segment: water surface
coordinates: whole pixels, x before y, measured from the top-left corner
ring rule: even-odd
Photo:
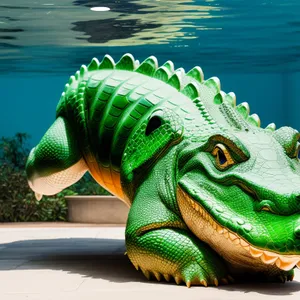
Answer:
[[[155,55],[161,64],[170,59],[174,62],[176,67],[183,67],[187,70],[195,65],[201,65],[206,77],[217,76],[221,79],[222,88],[225,92],[234,91],[237,95],[238,102],[248,101],[252,111],[260,115],[264,126],[273,121],[279,125],[290,125],[299,128],[298,114],[299,100],[298,101],[300,74],[300,0],[283,1],[275,0],[168,0],[164,1],[146,0],[111,1],[89,0],[16,0],[12,1],[2,0],[0,4],[0,85],[2,93],[0,115],[0,136],[12,135],[17,131],[27,132],[33,135],[33,142],[37,142],[53,121],[57,101],[69,76],[75,73],[81,64],[88,64],[93,57],[101,58],[107,53],[114,57],[116,61],[126,52],[130,52],[141,61],[151,55]],[[107,7],[106,11],[92,11],[93,7]]]

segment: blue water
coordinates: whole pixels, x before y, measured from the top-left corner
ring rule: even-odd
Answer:
[[[250,104],[251,113],[258,113],[264,126],[274,121],[278,127],[288,125],[300,130],[300,123],[298,119],[300,84],[300,0],[282,1],[254,0],[178,0],[159,1],[151,0],[120,1],[80,0],[76,1],[66,0],[1,0],[0,9],[0,136],[11,136],[18,132],[27,132],[32,136],[31,143],[36,144],[54,120],[56,105],[64,86],[70,75],[74,74],[81,64],[87,64],[94,56],[100,60],[107,52],[117,61],[124,53],[129,52],[141,61],[151,55],[155,55],[161,64],[168,60],[173,60],[176,68],[183,67],[187,70],[196,65],[201,66],[206,78],[217,76],[221,79],[222,90],[236,93],[238,103],[246,101]],[[108,7],[109,11],[92,11],[91,7]]]

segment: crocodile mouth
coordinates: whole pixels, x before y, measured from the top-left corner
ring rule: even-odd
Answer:
[[[178,198],[180,209],[182,212],[182,207],[185,206],[184,202],[188,204],[196,214],[202,218],[207,224],[202,227],[205,229],[209,226],[212,230],[209,234],[217,239],[222,240],[226,239],[229,244],[226,245],[227,248],[232,246],[236,247],[235,252],[246,251],[248,255],[255,259],[259,259],[263,264],[271,266],[277,266],[280,270],[288,271],[292,269],[297,266],[300,270],[300,255],[286,255],[274,252],[269,250],[261,249],[252,245],[247,241],[236,233],[229,230],[216,221],[212,215],[208,213],[205,209],[201,204],[197,202],[185,192],[182,188],[178,187]],[[191,222],[189,227],[195,227],[196,225]],[[202,235],[196,233],[197,236]],[[185,214],[183,212],[183,217]],[[191,211],[188,213],[191,214]]]

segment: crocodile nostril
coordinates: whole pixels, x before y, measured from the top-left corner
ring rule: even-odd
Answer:
[[[294,233],[296,238],[299,239],[300,239],[300,225],[299,225],[295,228]]]

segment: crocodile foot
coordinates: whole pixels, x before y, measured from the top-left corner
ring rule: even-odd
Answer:
[[[294,270],[289,270],[291,271],[281,271],[279,275],[273,276],[272,275],[269,279],[270,282],[276,282],[285,283],[287,281],[293,281],[294,277]]]
[[[164,280],[168,282],[174,281],[178,285],[184,282],[189,289],[193,285],[201,285],[206,287],[209,286],[218,286],[221,284],[226,285],[235,281],[232,276],[228,275],[224,275],[223,277],[216,275],[212,274],[210,275],[203,272],[200,267],[192,270],[192,272],[188,272],[187,274],[178,272],[177,274],[163,274],[159,272],[155,271],[151,271],[141,268],[137,267],[137,271],[139,268],[148,280],[155,279],[158,281]]]
[[[185,283],[188,288],[192,285],[213,286],[217,286],[220,284],[226,284],[233,282],[233,278],[229,275],[224,262],[209,246],[191,236],[188,232],[178,229],[160,229],[149,231],[142,235],[135,235],[127,236],[126,240],[128,256],[131,261],[136,268],[141,270],[148,279],[155,278],[159,281],[163,279],[170,282],[172,278],[178,284]]]

